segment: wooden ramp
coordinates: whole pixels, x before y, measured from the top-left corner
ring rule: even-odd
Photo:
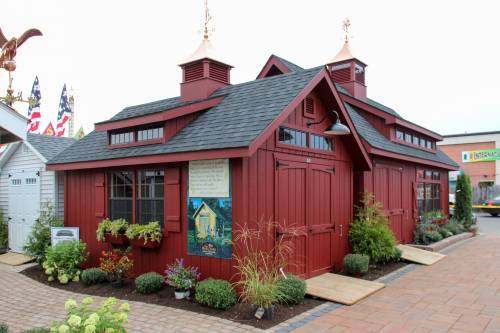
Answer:
[[[438,253],[424,250],[416,248],[411,246],[405,245],[398,245],[398,247],[402,252],[402,258],[406,260],[414,262],[425,265],[432,265],[446,257],[445,255]]]
[[[32,257],[27,256],[23,254],[11,252],[9,252],[4,254],[0,255],[0,263],[7,264],[7,265],[16,266],[28,263],[34,260],[34,258]]]
[[[331,273],[326,273],[306,280],[307,294],[339,303],[347,305],[351,305],[385,287],[382,283],[364,280],[345,276]]]

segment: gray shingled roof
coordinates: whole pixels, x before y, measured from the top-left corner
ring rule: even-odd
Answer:
[[[42,135],[38,134],[28,133],[27,136],[27,140],[45,159],[49,160],[55,157],[61,152],[77,141],[72,138],[53,136]]]
[[[369,98],[365,100],[361,100],[355,97],[348,91],[340,85],[341,84],[335,83],[336,87],[338,91],[342,93],[358,100],[362,102],[370,105],[382,111],[390,114],[398,118],[403,119],[395,110],[380,103]]]
[[[272,56],[273,56],[276,58],[291,71],[294,72],[305,70],[302,67],[285,59],[273,54]]]
[[[125,148],[107,149],[107,132],[92,132],[53,159],[48,163],[55,164],[99,160],[170,153],[241,147],[248,147],[305,87],[325,66],[256,80],[245,83],[223,87],[215,92],[211,97],[226,96],[219,104],[208,110],[203,112],[191,123],[164,144],[159,144]],[[155,103],[143,104],[143,114],[151,113],[150,111],[159,109]],[[164,100],[163,108],[167,103],[171,106],[176,104],[175,99]]]
[[[408,156],[415,157],[457,167],[458,165],[444,153],[439,149],[437,149],[436,154],[398,144],[388,139],[374,128],[364,117],[359,114],[356,108],[345,102],[344,104],[347,110],[359,135],[371,146],[382,150]]]

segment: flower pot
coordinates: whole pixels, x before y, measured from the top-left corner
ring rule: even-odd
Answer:
[[[175,290],[174,295],[175,293],[175,299],[180,300],[185,298],[186,296],[186,291]]]
[[[159,247],[160,246],[160,242],[152,241],[148,240],[145,244],[144,239],[140,238],[132,238],[134,239],[129,239],[130,244],[134,247],[138,247],[148,249],[154,249]]]
[[[111,286],[118,289],[123,287],[123,280],[119,279],[121,280],[115,280],[111,282]]]
[[[125,234],[119,234],[116,236],[114,236],[109,233],[105,233],[105,241],[113,245],[126,246],[129,244],[129,241]]]
[[[190,295],[190,290],[188,290],[184,292],[185,298],[189,299]]]

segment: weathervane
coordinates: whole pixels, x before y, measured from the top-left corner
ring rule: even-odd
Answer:
[[[344,30],[344,40],[346,44],[349,42],[349,38],[350,36],[349,32],[350,22],[349,18],[345,18],[342,25],[342,29]]]
[[[204,9],[205,14],[204,25],[203,29],[204,35],[204,39],[207,41],[211,32],[214,32],[214,28],[209,28],[209,22],[210,22],[212,18],[209,12],[208,4],[208,0],[205,0],[204,3],[205,11]]]
[[[9,75],[9,85],[7,91],[6,97],[0,97],[0,100],[6,101],[10,107],[15,102],[26,102],[33,106],[34,101],[31,97],[27,100],[23,100],[22,93],[18,93],[18,95],[14,97],[14,90],[12,87],[13,80],[12,76],[12,72],[16,69],[16,64],[14,59],[17,53],[17,48],[21,46],[25,41],[32,37],[37,36],[42,36],[42,33],[37,29],[30,29],[25,32],[18,38],[14,37],[9,40],[5,37],[1,29],[0,30],[0,44],[1,48],[0,59],[0,67],[8,71]]]

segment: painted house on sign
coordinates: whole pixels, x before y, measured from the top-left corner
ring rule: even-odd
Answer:
[[[75,140],[70,138],[49,136],[28,133],[26,140],[10,144],[0,157],[0,208],[3,213],[4,220],[8,223],[10,249],[15,252],[23,252],[23,247],[36,219],[45,205],[50,205],[53,209],[56,216],[62,218],[64,214],[64,173],[47,170],[47,161],[70,146]]]
[[[162,272],[166,265],[181,257],[190,265],[199,266],[202,276],[229,279],[235,274],[232,254],[239,249],[231,246],[241,225],[259,229],[259,221],[278,221],[285,226],[303,227],[308,232],[295,240],[292,271],[304,277],[310,277],[341,268],[343,256],[349,252],[348,231],[354,215],[354,206],[363,191],[373,192],[389,217],[392,229],[400,243],[410,243],[418,216],[428,210],[448,211],[447,186],[448,171],[456,169],[457,165],[436,147],[436,142],[442,139],[440,135],[403,119],[397,112],[367,97],[365,79],[366,64],[353,57],[347,43],[333,60],[314,68],[306,69],[273,55],[269,59],[255,80],[238,84],[230,84],[231,66],[213,54],[210,42],[206,37],[194,54],[180,65],[182,72],[180,96],[125,108],[110,119],[95,124],[95,130],[50,161],[49,169],[65,172],[65,222],[67,226],[80,227],[80,235],[91,253],[89,265],[98,265],[100,251],[111,245],[96,241],[96,227],[103,218],[124,218],[131,223],[160,221],[164,236],[157,250],[134,249],[135,273],[154,271]],[[263,249],[270,250],[277,236],[282,235],[283,229],[264,234]],[[226,217],[222,223],[217,222],[220,210]]]

